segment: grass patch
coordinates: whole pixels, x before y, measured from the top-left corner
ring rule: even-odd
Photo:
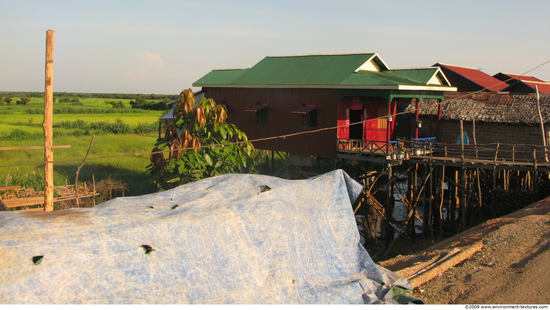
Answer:
[[[151,186],[151,179],[146,171],[146,167],[149,163],[149,155],[136,156],[110,157],[106,156],[129,154],[148,154],[158,138],[158,134],[136,135],[124,135],[107,134],[96,136],[93,147],[86,162],[79,174],[79,182],[92,181],[93,175],[97,183],[109,178],[121,180],[129,185],[126,195],[138,195],[150,192],[155,188]],[[38,186],[37,182],[43,185],[43,164],[34,164],[8,167],[8,166],[26,163],[42,162],[44,157],[43,150],[21,150],[17,151],[0,151],[0,161],[4,167],[0,167],[0,184],[16,185],[29,187]],[[78,137],[72,136],[65,136],[54,139],[54,145],[71,145],[70,149],[54,149],[54,161],[67,161],[54,163],[54,185],[73,184],[77,168],[82,162],[90,145],[91,137],[87,136]],[[23,141],[0,142],[0,146],[38,146],[43,145],[43,138]]]
[[[138,195],[150,192],[155,189],[145,169],[149,162],[149,155],[137,156],[109,157],[113,155],[130,154],[148,154],[152,149],[158,137],[159,118],[167,112],[133,109],[129,102],[135,99],[91,98],[65,98],[54,95],[54,113],[53,117],[54,145],[71,145],[71,149],[54,149],[54,160],[59,162],[54,163],[54,185],[73,184],[77,166],[81,164],[90,144],[92,135],[96,136],[92,150],[86,163],[80,172],[79,182],[90,182],[94,176],[97,184],[103,182],[120,182],[127,185],[126,195]],[[12,104],[0,104],[0,128],[0,146],[43,146],[43,123],[44,97],[30,97],[30,102],[26,105],[15,104],[21,97],[12,97]],[[44,175],[44,164],[30,164],[44,161],[44,154],[42,150],[22,150],[18,151],[0,151],[0,186],[15,185],[43,189]]]

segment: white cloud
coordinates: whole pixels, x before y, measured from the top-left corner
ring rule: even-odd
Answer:
[[[159,54],[153,54],[147,51],[142,53],[137,54],[138,61],[139,65],[139,69],[131,71],[126,72],[125,75],[128,78],[133,79],[141,77],[146,77],[152,74],[157,74],[163,71],[166,66],[166,64]]]
[[[164,62],[159,54],[153,54],[149,52],[146,52],[138,54],[138,57],[142,66],[142,68],[145,67],[149,69],[158,70],[162,70],[165,66],[165,62]]]

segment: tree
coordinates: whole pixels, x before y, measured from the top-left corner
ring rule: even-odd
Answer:
[[[228,173],[240,173],[253,170],[254,164],[253,155],[255,151],[253,145],[249,142],[245,133],[238,129],[235,125],[227,123],[227,111],[225,106],[219,105],[212,99],[203,99],[197,104],[190,88],[181,93],[174,114],[177,120],[176,125],[167,127],[164,140],[158,143],[153,150],[148,167],[152,174],[156,175],[155,182],[159,187],[165,189],[205,178]],[[161,151],[169,149],[167,161]]]
[[[123,102],[119,100],[118,102],[112,101],[109,102],[109,103],[112,107],[113,108],[124,109],[125,107],[126,106],[122,103]]]
[[[22,97],[18,102],[17,100],[17,104],[24,105],[26,106],[30,101],[30,98],[26,97]]]
[[[7,105],[11,105],[12,100],[12,96],[11,98],[9,95],[5,97],[4,100],[5,101]]]

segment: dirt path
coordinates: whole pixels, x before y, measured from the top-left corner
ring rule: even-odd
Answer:
[[[488,221],[458,235],[438,243],[419,254],[395,257],[396,258],[378,263],[391,270],[397,271],[427,260],[436,253],[447,252],[458,247],[466,248],[479,241],[483,243],[482,249],[473,256],[422,285],[423,293],[414,293],[428,304],[550,304],[550,197],[509,215]]]

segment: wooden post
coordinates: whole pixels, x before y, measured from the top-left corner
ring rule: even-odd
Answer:
[[[540,106],[540,97],[537,84],[536,86],[535,84],[536,95],[537,97],[537,107],[539,119],[541,127],[543,142],[545,157],[545,161],[548,162],[548,156],[546,148],[546,138],[544,126],[544,121],[542,117]]]
[[[459,209],[462,211],[461,222],[459,222],[463,224],[463,230],[466,230],[466,201],[465,197],[466,193],[466,185],[465,164],[464,160],[465,158],[464,135],[463,120],[460,120],[461,138],[461,156],[460,179],[460,202]],[[459,223],[459,227],[461,226]]]
[[[389,101],[388,104],[388,111],[386,119],[386,154],[390,154],[390,145],[389,141],[391,140],[390,125],[391,124],[393,120],[393,116],[391,116],[391,101]],[[389,117],[392,117],[392,121],[389,120]]]
[[[411,211],[413,215],[410,223],[411,243],[414,244],[416,240],[416,231],[415,227],[416,221],[415,214],[416,216],[416,205],[420,199],[419,195],[418,184],[418,170],[419,166],[418,164],[414,164],[413,179],[413,186],[412,191],[414,196],[412,200],[411,201]]]
[[[419,104],[419,100],[416,98],[414,99],[415,103],[416,110],[415,113],[415,126],[414,124],[415,132],[415,139],[418,139],[419,137],[419,130],[418,126],[416,122],[420,121],[419,120],[419,111],[420,107]]]
[[[533,147],[533,179],[534,191],[537,198],[538,199],[538,177],[537,164],[536,151],[536,147]]]
[[[429,196],[428,217],[424,218],[424,222],[428,221],[428,226],[430,230],[430,233],[432,244],[435,244],[435,239],[434,239],[432,214],[433,212],[433,199],[434,195],[433,180],[435,174],[433,166],[433,162],[430,158],[429,168],[430,168],[430,184],[429,188],[430,188]],[[430,152],[430,157],[431,157],[432,152],[431,154]]]
[[[415,188],[414,175],[413,168],[408,171],[407,194],[406,192],[408,202],[409,202],[407,210],[407,214],[411,212],[413,209],[414,199],[415,201],[416,197],[414,190]],[[411,229],[411,243],[414,243],[414,239],[413,235],[414,233],[413,229],[409,223],[409,229]],[[416,164],[412,167],[416,168]]]
[[[272,150],[271,153],[271,157],[272,171],[271,175],[274,176],[275,174],[275,163],[274,165],[275,161],[274,157],[275,155],[275,151]]]
[[[438,100],[438,111],[437,128],[437,135],[436,135],[439,140],[441,138],[440,133],[441,122],[442,114],[442,104],[441,100]]]
[[[54,187],[53,180],[53,129],[52,125],[53,119],[53,84],[54,34],[54,30],[48,30],[46,36],[46,53],[45,76],[44,112],[44,119],[43,123],[44,137],[45,161],[45,177],[44,200],[44,211],[53,211],[53,191]]]
[[[76,202],[77,208],[80,208],[79,201],[78,195],[79,197],[78,188],[78,181],[79,173],[81,169],[85,163],[88,156],[90,152],[93,145],[94,139],[95,139],[95,135],[93,135],[92,138],[90,146],[82,163],[77,167],[74,185]],[[95,193],[95,188],[94,191]]]
[[[394,205],[393,188],[394,183],[393,174],[392,164],[388,164],[387,167],[388,175],[387,192],[387,196],[385,210],[385,236],[386,250],[389,250],[390,246],[390,242],[394,239],[394,233],[393,228],[391,222],[392,217],[393,219],[393,209]]]
[[[460,123],[460,133],[461,151],[461,159],[463,163],[464,161],[464,134],[463,121],[461,118]]]
[[[476,129],[475,120],[473,120],[472,123],[473,139],[474,144],[476,151],[476,159],[478,159],[478,150],[476,136]]]
[[[441,172],[441,180],[440,184],[441,188],[441,200],[439,206],[439,217],[440,219],[439,224],[439,228],[440,236],[444,235],[443,234],[443,219],[444,221],[443,212],[443,207],[445,196],[444,184],[445,178],[445,165],[442,165]],[[450,193],[450,186],[448,186],[448,190]],[[448,215],[451,213],[447,211]]]
[[[97,205],[96,204],[96,201],[95,203],[96,199],[95,200],[96,196],[96,192],[95,179],[95,175],[92,175],[93,185],[93,194],[94,192],[93,201],[93,206]]]

